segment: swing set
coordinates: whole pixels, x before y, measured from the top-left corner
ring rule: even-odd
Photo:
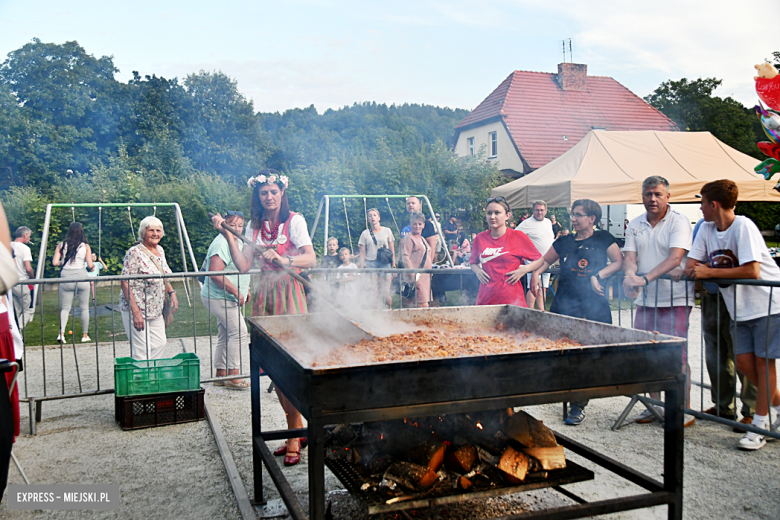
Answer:
[[[431,221],[435,221],[435,213],[427,196],[423,195],[398,194],[396,195],[324,195],[321,199],[311,231],[311,237],[314,239],[321,215],[324,213],[324,244],[326,244],[329,236],[330,212],[330,205],[331,199],[337,200],[341,199],[343,205],[349,241],[351,250],[354,255],[354,250],[349,222],[347,207],[347,199],[362,199],[363,203],[366,228],[368,228],[367,211],[367,199],[385,199],[389,211],[391,215],[400,238],[401,232],[390,204],[390,199],[406,199],[409,197],[414,196],[424,202],[430,214]],[[435,225],[435,227],[441,248],[444,253],[442,260],[446,260],[451,265],[455,265],[451,257],[440,225]]]
[[[136,237],[133,220],[132,209],[141,207],[152,208],[154,217],[158,207],[174,207],[175,219],[179,240],[180,249],[184,271],[188,273],[185,244],[195,270],[198,271],[197,264],[180,207],[178,203],[55,203],[46,205],[45,217],[36,273],[36,279],[41,279],[44,272],[52,209],[57,208],[71,208],[72,221],[76,222],[76,208],[98,208],[98,244],[97,257],[101,258],[102,238],[102,213],[104,208],[121,208],[127,210],[131,233],[135,241]],[[185,289],[189,305],[192,305],[191,300],[190,289],[185,282]],[[33,308],[36,303],[39,291],[35,290],[33,296]]]

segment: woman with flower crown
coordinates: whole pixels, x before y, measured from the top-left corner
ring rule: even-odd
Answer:
[[[256,254],[248,244],[241,248],[235,236],[221,227],[225,219],[218,214],[213,217],[214,226],[227,239],[233,261],[240,272],[247,272],[255,263],[264,272],[253,278],[253,316],[307,313],[307,305],[303,288],[300,283],[272,262],[277,259],[295,271],[316,266],[316,258],[305,220],[302,216],[290,211],[286,192],[289,182],[288,178],[273,169],[265,169],[249,179],[247,184],[252,190],[251,219],[245,233],[246,241],[267,248],[263,254]],[[284,465],[294,465],[300,461],[301,439],[294,438],[275,451],[275,455],[286,455]],[[288,429],[303,428],[302,416],[277,388],[277,393],[287,416]]]

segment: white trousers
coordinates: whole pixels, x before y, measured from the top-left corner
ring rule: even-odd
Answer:
[[[164,352],[167,341],[165,326],[162,315],[155,319],[145,321],[144,329],[140,331],[134,327],[131,313],[122,311],[122,317],[123,325],[131,346],[131,358],[138,360],[159,359],[164,357]]]
[[[13,303],[17,318],[18,325],[20,330],[23,330],[26,324],[33,320],[35,309],[31,308],[32,296],[31,292],[27,284],[20,284],[13,287],[12,293],[13,295]]]

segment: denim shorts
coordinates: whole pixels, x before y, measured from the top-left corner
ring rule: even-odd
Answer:
[[[735,322],[731,321],[730,329],[735,349],[736,355],[747,354],[751,353],[758,357],[767,358],[767,317],[765,316],[750,320],[737,322],[735,331]],[[768,357],[772,359],[780,358],[780,314],[776,314],[769,317],[769,334]]]

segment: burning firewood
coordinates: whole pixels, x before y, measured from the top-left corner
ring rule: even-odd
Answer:
[[[529,448],[538,447],[556,447],[558,445],[553,432],[542,423],[523,411],[521,411],[516,414],[508,418],[504,423],[504,431],[507,435]]]
[[[566,460],[563,446],[557,446],[553,447],[541,447],[525,448],[522,450],[525,454],[538,460],[542,469],[549,470],[562,469],[566,467]]]
[[[470,472],[478,457],[477,450],[473,445],[468,444],[451,450],[445,455],[445,466],[450,470],[459,473],[466,473]]]
[[[463,476],[462,476],[458,478],[457,482],[457,486],[458,488],[463,490],[467,490],[472,487],[472,482],[467,478]]]
[[[383,478],[388,481],[393,482],[410,491],[417,491],[428,488],[434,484],[439,478],[437,474],[428,467],[406,462],[398,462],[391,465],[385,472]]]
[[[428,440],[415,446],[411,449],[411,459],[416,463],[429,468],[435,472],[439,470],[444,462],[446,447],[445,443],[434,440]]]
[[[507,476],[507,480],[511,483],[519,483],[525,480],[527,474],[529,469],[529,458],[521,452],[517,451],[510,446],[505,450],[500,459],[498,466]]]

